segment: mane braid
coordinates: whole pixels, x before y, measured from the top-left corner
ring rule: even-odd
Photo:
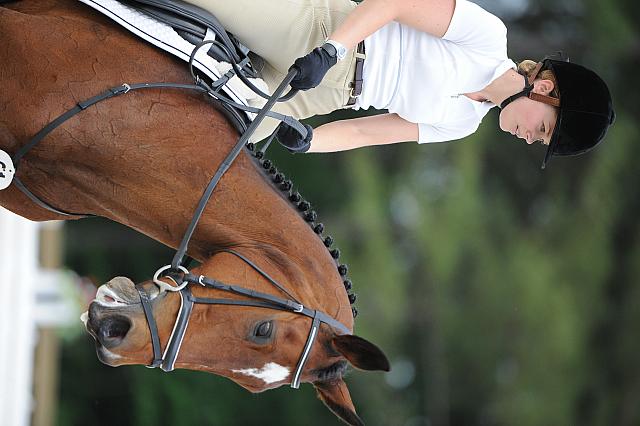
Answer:
[[[347,265],[339,263],[340,251],[338,248],[331,248],[334,241],[330,235],[324,236],[324,225],[318,221],[317,213],[311,208],[311,204],[303,198],[299,192],[293,190],[293,182],[286,179],[285,175],[278,170],[271,160],[265,158],[263,152],[256,149],[254,143],[247,143],[245,147],[248,151],[249,155],[255,160],[268,178],[277,189],[283,192],[288,200],[292,203],[294,207],[309,225],[322,241],[332,257],[343,282],[349,301],[352,306],[352,314],[354,318],[358,315],[358,310],[354,305],[357,298],[357,295],[351,291],[353,286],[351,280],[347,278],[348,269]]]

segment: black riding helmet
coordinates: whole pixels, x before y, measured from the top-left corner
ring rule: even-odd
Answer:
[[[603,140],[609,127],[615,121],[615,115],[609,90],[605,82],[594,72],[580,65],[571,63],[566,60],[557,60],[547,58],[540,62],[528,78],[525,75],[525,88],[520,92],[508,98],[500,105],[501,110],[519,97],[526,96],[533,100],[549,104],[558,108],[558,115],[555,128],[542,164],[544,170],[552,156],[578,155],[590,150]],[[534,81],[539,72],[546,69],[551,70],[556,77],[559,99],[532,92]]]

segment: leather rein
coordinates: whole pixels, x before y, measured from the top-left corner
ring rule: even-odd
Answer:
[[[284,96],[280,97],[298,72],[295,68],[290,71],[271,96],[263,93],[244,77],[241,68],[230,55],[232,67],[243,82],[267,101],[261,109],[236,103],[219,91],[230,76],[226,74],[210,86],[193,73],[193,61],[198,50],[207,44],[215,44],[223,50],[227,50],[223,44],[210,40],[201,43],[194,48],[189,63],[191,73],[195,80],[194,84],[156,83],[123,84],[79,103],[49,123],[12,157],[16,172],[20,160],[47,135],[76,114],[101,101],[136,90],[150,88],[171,88],[198,91],[238,109],[257,114],[226,157],[219,166],[200,199],[195,212],[170,265],[162,267],[154,274],[153,282],[162,290],[179,293],[181,302],[172,332],[163,352],[161,346],[157,325],[152,312],[152,301],[140,283],[135,286],[149,327],[154,358],[148,368],[158,367],[167,372],[173,371],[186,331],[194,304],[210,304],[257,307],[285,311],[306,316],[312,319],[310,330],[296,367],[291,383],[292,388],[299,388],[301,375],[322,323],[334,328],[345,334],[351,334],[349,328],[326,313],[306,307],[293,296],[287,290],[250,260],[241,254],[229,249],[221,250],[239,258],[257,272],[272,285],[289,298],[282,298],[235,285],[228,284],[200,275],[193,275],[183,265],[189,242],[216,186],[242,150],[255,130],[266,115],[284,122],[302,134],[306,134],[306,128],[292,117],[270,111],[274,104],[290,99],[298,92],[292,89]],[[15,176],[12,183],[38,206],[63,216],[94,216],[89,214],[72,213],[55,207],[37,197]],[[221,299],[194,297],[189,288],[189,283],[246,297],[248,299]],[[169,278],[175,286],[160,280],[161,276]],[[276,135],[275,130],[267,143]]]

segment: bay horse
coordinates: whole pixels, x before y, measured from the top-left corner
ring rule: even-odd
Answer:
[[[147,90],[110,99],[85,110],[57,128],[23,158],[17,174],[30,191],[49,204],[62,210],[102,216],[123,224],[174,248],[178,245],[199,198],[219,163],[238,140],[238,134],[202,94],[172,90]],[[81,4],[72,0],[12,1],[0,7],[0,149],[12,155],[51,120],[80,102],[124,82],[190,82],[186,65],[136,39]],[[350,301],[335,259],[301,214],[247,151],[240,155],[215,190],[189,246],[189,254],[201,264],[191,272],[265,293],[277,294],[260,273],[226,250],[233,250],[251,260],[308,306],[323,311],[353,331],[353,318]],[[309,330],[309,317],[255,307],[197,305],[193,311],[175,367],[204,371],[227,377],[253,393],[291,383],[292,367],[299,358]],[[88,331],[95,337],[98,359],[111,366],[134,364],[148,365],[153,357],[151,336],[134,282],[119,276],[99,289],[97,299],[89,306]],[[319,331],[300,380],[314,385],[321,400],[348,425],[361,425],[343,377],[348,363],[359,369],[389,371],[389,361],[378,347],[360,337],[342,333],[324,324]],[[150,280],[142,284],[149,294],[161,342],[167,342],[181,303],[176,293],[164,291]],[[0,192],[0,205],[34,221],[70,219],[40,208],[12,185]],[[194,285],[192,291],[196,296],[217,298],[219,291]]]

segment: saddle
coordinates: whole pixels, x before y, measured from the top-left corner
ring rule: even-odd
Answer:
[[[253,94],[236,76],[237,72],[229,63],[236,63],[243,78],[250,80],[264,91],[269,90],[259,76],[264,64],[264,60],[245,46],[232,34],[227,31],[213,14],[201,8],[180,0],[79,0],[110,18],[145,40],[183,60],[188,61],[196,46],[203,42],[213,40],[222,45],[210,44],[205,54],[205,48],[198,51],[193,62],[193,68],[198,78],[226,93],[237,104],[248,105]],[[240,134],[244,133],[254,116],[252,113],[240,109],[228,103],[212,99],[214,107],[223,114]]]
[[[240,43],[234,35],[226,31],[222,25],[214,15],[199,7],[180,0],[124,0],[122,2],[170,26],[182,37],[191,43],[196,45],[208,39],[208,34],[213,33],[216,39],[228,49],[237,63],[244,64],[243,69],[247,77],[257,78],[264,62],[262,58]],[[216,45],[212,45],[208,52],[209,56],[220,62],[232,62],[227,53]],[[254,66],[254,62],[259,66],[259,70]]]

